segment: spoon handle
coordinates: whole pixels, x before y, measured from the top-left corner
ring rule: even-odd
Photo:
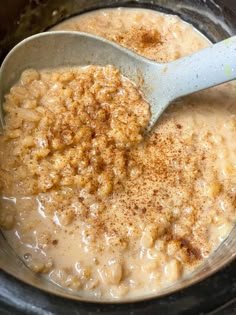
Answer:
[[[165,73],[163,76],[163,84],[165,81],[166,88],[165,92],[169,102],[179,97],[211,87],[232,80],[236,78],[236,35],[223,41],[213,45],[194,54],[167,64]]]

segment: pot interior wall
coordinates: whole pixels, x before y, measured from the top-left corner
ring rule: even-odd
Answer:
[[[8,0],[4,7],[0,9],[0,59],[1,61],[8,51],[18,42],[24,38],[36,33],[44,31],[52,26],[65,19],[80,13],[104,7],[125,6],[136,6],[157,9],[164,12],[177,14],[187,21],[191,22],[213,42],[224,38],[236,32],[236,26],[234,22],[235,16],[234,12],[229,10],[230,4],[227,6],[223,0],[212,1],[198,0],[194,1],[188,0],[174,1],[176,0],[157,0],[151,1],[147,0],[135,1],[121,0],[117,1],[111,0],[66,0],[56,0],[52,1],[48,0]],[[229,0],[230,3],[235,0]]]

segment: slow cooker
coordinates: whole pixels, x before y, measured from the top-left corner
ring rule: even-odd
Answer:
[[[52,284],[33,274],[13,252],[6,242],[2,234],[0,232],[0,314],[67,314],[95,314],[99,313],[112,314],[164,314],[168,315],[185,314],[236,314],[236,226],[229,236],[223,243],[218,250],[211,255],[209,259],[188,278],[182,280],[172,287],[163,291],[156,297],[138,302],[118,303],[92,303],[69,294]],[[132,1],[124,0],[8,0],[0,9],[0,58],[1,62],[11,48],[21,40],[31,35],[48,29],[67,18],[99,8],[116,7],[142,7],[178,15],[184,20],[191,23],[211,40],[215,42],[236,34],[236,0],[136,0]]]

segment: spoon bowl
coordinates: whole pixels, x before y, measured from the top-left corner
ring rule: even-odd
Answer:
[[[9,92],[10,87],[18,81],[22,72],[28,68],[33,68],[37,70],[70,66],[71,67],[76,66],[97,65],[104,66],[109,64],[114,66],[120,70],[122,74],[127,77],[136,84],[150,105],[150,109],[152,115],[148,130],[150,131],[162,113],[172,101],[179,97],[217,85],[224,82],[230,81],[236,78],[236,36],[230,38],[194,54],[169,63],[165,63],[161,64],[147,59],[131,51],[103,38],[85,33],[69,31],[52,32],[40,33],[25,39],[13,48],[4,60],[0,70],[0,115],[2,128],[4,125],[4,119],[2,107],[4,100],[4,95]]]

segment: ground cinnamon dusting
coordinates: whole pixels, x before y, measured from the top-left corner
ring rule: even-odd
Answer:
[[[143,26],[139,27],[135,26],[137,27],[132,27],[128,32],[122,35],[116,35],[113,37],[111,37],[111,41],[112,40],[122,45],[122,46],[129,47],[129,43],[132,42],[132,48],[137,52],[140,54],[144,53],[146,49],[149,49],[154,47],[156,48],[160,45],[162,44],[162,40],[161,35],[157,30],[151,30],[144,27]]]

